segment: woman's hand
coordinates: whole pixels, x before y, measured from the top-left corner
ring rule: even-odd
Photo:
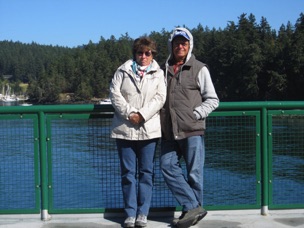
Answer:
[[[141,124],[140,123],[144,120],[140,113],[136,112],[138,113],[131,113],[129,117],[130,122],[135,125]]]

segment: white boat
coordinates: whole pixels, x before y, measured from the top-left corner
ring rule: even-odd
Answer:
[[[4,102],[13,102],[18,101],[20,100],[16,97],[10,96],[4,96],[0,99]]]
[[[0,94],[0,100],[4,102],[14,102],[22,100],[26,100],[29,98],[25,97],[20,97],[20,98],[14,94],[11,94],[11,89],[9,85],[10,84],[6,84],[6,89],[4,93],[4,86],[3,89],[3,94]]]
[[[7,86],[5,93],[4,92],[4,86],[3,89],[3,94],[1,94],[1,100],[4,102],[13,102],[18,101],[18,98],[14,95],[15,94],[11,95],[11,89],[9,85],[10,84],[6,84],[6,88]]]
[[[111,104],[111,100],[109,99],[102,99],[104,100],[100,100],[99,103],[101,105]]]

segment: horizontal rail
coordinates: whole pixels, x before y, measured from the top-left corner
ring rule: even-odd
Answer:
[[[96,112],[100,111],[107,112],[114,112],[113,106],[108,104],[104,105],[84,104],[69,104],[67,105],[44,105],[22,106],[6,106],[0,107],[0,114],[11,113],[35,113],[42,112],[49,113],[72,112]],[[233,110],[259,110],[264,108],[269,109],[285,109],[304,108],[304,101],[274,101],[270,102],[266,101],[259,101],[255,102],[221,102],[216,111]]]

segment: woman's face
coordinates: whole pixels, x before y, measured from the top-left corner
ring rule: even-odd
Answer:
[[[152,61],[153,57],[152,51],[146,48],[147,49],[142,49],[136,52],[135,57],[136,55],[136,60],[137,64],[142,66],[146,66],[150,65],[151,61]]]

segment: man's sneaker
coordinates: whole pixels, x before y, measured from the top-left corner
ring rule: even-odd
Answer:
[[[124,227],[128,228],[132,228],[135,227],[135,217],[127,217],[125,221],[124,222]]]
[[[174,218],[171,223],[171,224],[173,227],[176,226],[180,219],[181,220],[183,218],[186,213],[187,212],[182,212],[182,213],[178,218]]]
[[[198,215],[196,221],[194,221],[192,225],[195,225],[207,215],[207,211],[203,209],[203,212]]]
[[[184,218],[179,219],[179,220],[176,225],[179,228],[187,228],[198,223],[201,219],[205,217],[207,213],[203,208],[199,206],[199,207],[192,209],[186,212],[185,213],[183,217]]]
[[[135,224],[136,227],[143,227],[147,226],[147,216],[142,214],[139,214],[137,218]]]

